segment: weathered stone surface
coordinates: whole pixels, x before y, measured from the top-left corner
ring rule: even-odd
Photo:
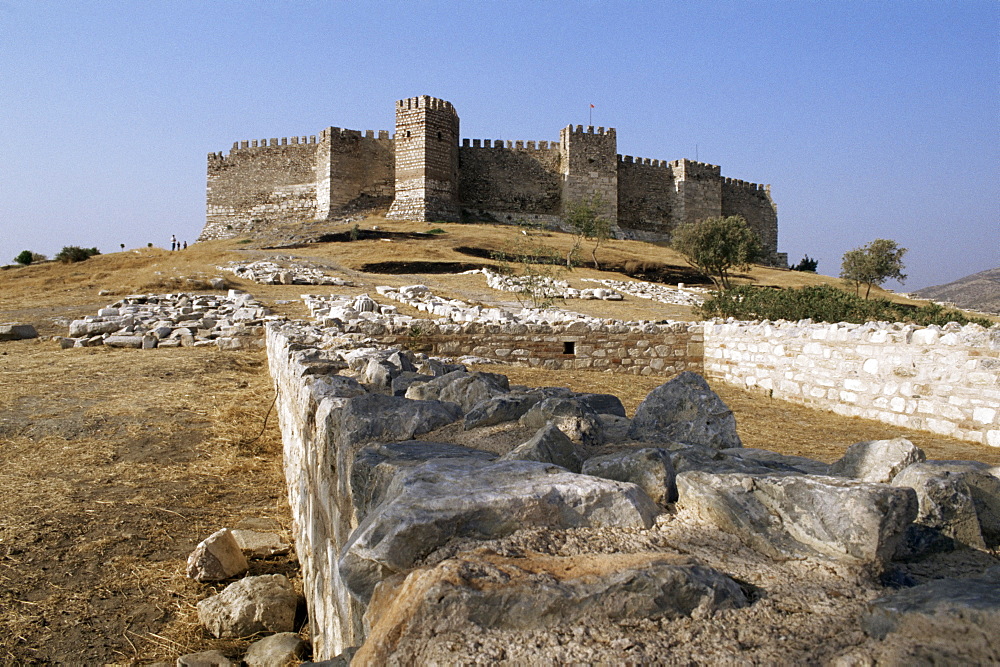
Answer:
[[[391,382],[391,393],[395,396],[405,396],[407,389],[413,384],[420,382],[425,382],[434,378],[432,376],[410,371],[404,371],[399,373]]]
[[[660,504],[671,503],[677,501],[677,492],[674,469],[670,457],[670,453],[660,448],[644,448],[590,458],[583,465],[582,474],[618,481],[634,483],[645,491],[651,499]]]
[[[723,455],[749,462],[754,462],[777,471],[799,472],[812,475],[830,475],[830,464],[804,457],[781,454],[762,449],[741,447],[722,450]]]
[[[354,532],[340,559],[340,573],[351,593],[366,601],[378,582],[390,575],[407,571],[418,560],[455,537],[472,537],[484,539],[503,536],[528,526],[570,527],[607,525],[649,528],[659,509],[640,488],[634,485],[573,474],[556,466],[528,461],[484,462],[441,460],[429,462],[396,475],[386,492],[384,502],[362,522]]]
[[[177,667],[228,667],[239,663],[231,660],[224,655],[221,651],[214,650],[195,653],[179,656],[176,662]]]
[[[516,447],[501,458],[501,460],[516,460],[535,461],[554,464],[576,473],[580,472],[583,461],[574,444],[567,436],[554,425],[550,423],[540,428],[532,438]],[[617,480],[621,481],[633,481],[631,480]]]
[[[996,630],[1000,622],[1000,576],[995,568],[981,576],[965,579],[941,579],[898,591],[872,602],[867,613],[862,619],[862,626],[866,633],[879,640],[893,639],[878,656],[880,664],[981,664],[997,664],[1000,660],[1000,634]]]
[[[104,339],[104,345],[108,347],[119,348],[130,348],[141,349],[143,346],[143,337],[131,335],[110,335]]]
[[[36,338],[38,335],[34,326],[30,324],[18,323],[4,323],[0,325],[0,341],[10,341]]]
[[[773,558],[784,560],[806,557],[819,557],[863,565],[882,565],[892,557],[907,527],[917,515],[918,505],[916,495],[912,490],[839,478],[801,475],[757,476],[736,473],[722,474],[686,472],[678,474],[679,507],[692,512],[698,519],[738,536],[745,544]]]
[[[331,375],[327,376],[310,376],[307,381],[314,392],[320,397],[328,397],[351,398],[364,395],[368,393],[364,386],[352,377],[336,375]]]
[[[888,440],[866,441],[853,444],[848,448],[843,457],[831,465],[829,474],[857,479],[868,482],[889,483],[896,474],[908,466],[926,460],[924,452],[913,445],[910,441],[900,437]]]
[[[299,664],[309,645],[295,633],[283,632],[266,637],[251,644],[243,658],[243,663],[249,667],[282,667]]]
[[[572,398],[551,397],[534,404],[520,419],[520,424],[537,430],[550,423],[554,425],[572,440],[587,445],[598,445],[604,442],[602,423],[597,413],[581,402]]]
[[[598,414],[605,415],[615,415],[621,417],[627,417],[626,412],[624,407],[619,398],[610,394],[581,393],[579,394],[574,394],[574,398],[582,403]]]
[[[92,322],[84,320],[76,320],[70,323],[69,332],[70,338],[77,338],[107,333],[112,333],[121,329],[121,324],[117,321],[98,321]]]
[[[373,508],[383,501],[394,478],[400,471],[411,469],[431,460],[442,459],[469,459],[487,462],[496,459],[495,454],[450,443],[411,440],[402,442],[379,444],[367,447],[358,452],[351,469],[351,495],[358,519],[363,520]]]
[[[712,390],[700,375],[686,371],[670,381],[654,389],[638,407],[630,425],[628,437],[635,440],[656,443],[671,441],[720,449],[724,449],[743,446],[736,432],[735,418],[732,412]]]
[[[223,528],[202,541],[189,556],[187,563],[187,575],[191,578],[201,581],[218,581],[233,577],[246,572],[249,565],[237,541],[229,529]]]
[[[365,384],[380,390],[390,389],[392,381],[398,374],[399,370],[386,362],[376,358],[370,358],[359,378]]]
[[[359,443],[369,441],[402,441],[451,423],[462,417],[462,410],[457,404],[432,400],[411,400],[406,398],[374,394],[368,394],[347,400],[339,412],[339,436],[343,442]]]
[[[510,391],[507,378],[499,374],[478,372],[455,371],[423,383],[412,385],[406,392],[406,398],[421,400],[439,400],[459,404],[464,412],[472,409],[479,402]]]
[[[969,461],[926,461],[909,466],[896,475],[892,482],[894,486],[913,488],[917,493],[920,509],[917,521],[919,525],[939,532],[945,537],[974,548],[995,547],[1000,541],[1000,479],[994,476],[986,464]]]
[[[264,558],[286,554],[290,551],[290,545],[282,541],[279,535],[273,533],[242,529],[232,529],[232,534],[243,553],[251,557]]]
[[[464,425],[465,429],[495,425],[501,423],[518,420],[522,416],[533,406],[545,397],[541,392],[512,392],[494,396],[479,402],[465,414]]]
[[[725,453],[732,450],[717,450],[701,446],[684,446],[677,443],[665,443],[664,448],[670,450],[671,461],[676,473],[695,471],[720,474],[728,473],[758,474],[763,475],[789,473],[799,473],[783,464],[772,461],[759,461],[753,458],[741,457]]]
[[[200,623],[215,637],[243,637],[262,632],[292,632],[299,598],[290,582],[282,575],[262,575],[242,579],[228,586],[220,593],[199,602],[197,606]]]
[[[373,630],[355,657],[359,664],[388,664],[399,639],[405,635],[419,636],[423,633],[460,632],[464,627],[540,630],[566,623],[614,623],[636,619],[678,618],[696,613],[706,617],[718,610],[742,608],[748,604],[745,595],[731,578],[690,558],[661,554],[644,553],[553,557],[507,558],[490,554],[468,555],[442,562],[433,568],[422,568],[383,583],[375,593],[366,616]]]

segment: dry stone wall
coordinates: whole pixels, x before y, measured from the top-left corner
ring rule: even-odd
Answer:
[[[920,328],[912,325],[873,323],[862,325],[839,324],[714,322],[704,324],[705,374],[736,385],[763,390],[775,397],[837,412],[1000,447],[1000,328],[984,329],[976,325]]]

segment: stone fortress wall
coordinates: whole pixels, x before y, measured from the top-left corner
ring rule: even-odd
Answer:
[[[397,101],[395,131],[364,132],[331,127],[316,136],[236,142],[229,154],[208,154],[207,221],[199,240],[231,237],[272,224],[335,218],[340,213],[362,205],[388,205],[390,218],[435,221],[511,221],[525,219],[551,223],[575,203],[597,196],[620,236],[650,240],[667,240],[675,225],[721,215],[743,215],[759,235],[772,263],[783,265],[788,259],[777,251],[777,212],[768,187],[722,176],[719,166],[683,159],[670,162],[618,155],[615,128],[571,126],[561,129],[558,141],[460,140],[460,118],[451,103],[428,95]]]

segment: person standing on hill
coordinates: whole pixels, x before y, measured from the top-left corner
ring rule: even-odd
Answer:
[[[173,251],[177,249],[177,240],[175,235],[171,235],[171,251]]]

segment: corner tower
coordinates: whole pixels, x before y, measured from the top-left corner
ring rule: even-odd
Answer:
[[[396,102],[395,167],[395,197],[387,215],[389,219],[432,221],[456,221],[460,219],[457,199],[458,187],[458,162],[459,118],[451,102],[424,95]]]

